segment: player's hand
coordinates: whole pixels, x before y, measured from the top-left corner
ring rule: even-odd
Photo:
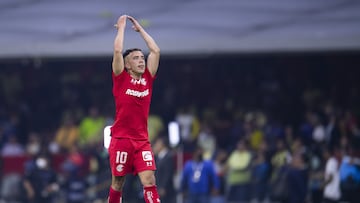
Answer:
[[[123,15],[119,17],[116,24],[115,25],[115,26],[118,30],[120,27],[125,28],[126,24],[127,15]]]
[[[132,27],[134,31],[138,32],[142,29],[143,29],[139,22],[134,18],[131,16],[127,16],[127,18],[131,21],[133,25]]]

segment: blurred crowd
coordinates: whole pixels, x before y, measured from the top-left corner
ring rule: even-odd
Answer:
[[[240,202],[287,202],[291,203],[343,201],[353,203],[360,202],[356,192],[360,190],[360,130],[359,126],[360,106],[360,84],[356,68],[344,69],[342,65],[349,59],[345,57],[267,57],[222,56],[217,58],[194,58],[181,60],[169,57],[163,60],[155,83],[153,99],[148,123],[150,140],[153,144],[158,169],[157,174],[158,189],[164,203],[179,201],[223,203]],[[111,91],[111,72],[109,59],[100,58],[89,60],[39,60],[7,61],[0,63],[0,98],[0,149],[1,157],[0,202],[55,202],[79,203],[96,202],[105,202],[110,181],[107,152],[103,144],[103,128],[112,124],[114,112]],[[141,202],[142,192],[137,178],[129,175],[124,191],[124,202]],[[175,147],[168,144],[167,123],[175,120],[180,126],[181,143]]]

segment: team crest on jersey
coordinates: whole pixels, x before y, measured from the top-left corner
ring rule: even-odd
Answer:
[[[142,156],[144,161],[152,161],[152,155],[150,151],[142,151]]]
[[[135,85],[140,84],[145,86],[147,83],[145,78],[136,79],[132,78],[130,82]]]
[[[119,173],[120,172],[123,170],[124,166],[122,164],[118,164],[120,165],[117,165],[116,169]]]

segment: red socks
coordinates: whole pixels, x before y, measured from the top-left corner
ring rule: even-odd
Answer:
[[[157,191],[157,187],[155,186],[151,186],[149,187],[144,187],[144,198],[146,203],[160,203],[160,199]],[[110,186],[109,194],[108,203],[119,203],[123,202],[121,200],[122,194],[120,191],[116,191],[111,187]]]
[[[108,201],[108,203],[119,203],[123,202],[121,201],[122,193],[121,191],[117,191],[115,190],[111,187],[110,186]]]
[[[160,199],[157,191],[157,187],[154,185],[155,186],[144,187],[144,198],[146,203],[160,203]]]

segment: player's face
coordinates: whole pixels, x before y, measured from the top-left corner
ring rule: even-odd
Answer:
[[[128,69],[136,74],[143,74],[145,71],[145,59],[144,54],[140,51],[132,51],[126,58],[126,66]]]

